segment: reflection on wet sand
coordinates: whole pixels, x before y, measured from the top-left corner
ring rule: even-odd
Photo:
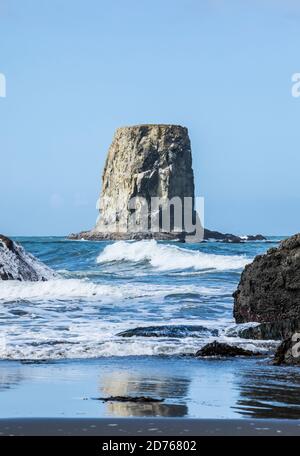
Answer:
[[[254,369],[248,369],[240,373],[238,381],[238,387],[240,390],[240,397],[236,404],[233,408],[237,410],[243,417],[264,418],[271,418],[300,419],[300,371],[294,368],[257,365]]]
[[[24,375],[18,370],[14,371],[8,368],[1,366],[0,371],[0,392],[5,391],[11,388],[17,386],[23,379],[24,381]]]
[[[145,403],[123,402],[106,402],[106,413],[115,416],[153,416],[176,417],[181,417],[188,414],[188,408],[185,402],[190,381],[186,378],[178,377],[160,377],[146,376],[139,373],[134,373],[127,371],[115,371],[108,374],[104,374],[100,379],[99,390],[102,396],[127,396],[131,397],[144,396],[149,396],[157,398],[164,399],[164,402],[149,402]],[[176,397],[176,402],[173,401]]]

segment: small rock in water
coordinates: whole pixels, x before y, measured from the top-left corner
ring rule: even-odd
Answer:
[[[138,396],[134,397],[128,396],[112,396],[108,397],[104,397],[96,398],[96,400],[99,400],[105,402],[131,402],[140,403],[163,402],[164,400],[165,399],[154,398],[146,396]]]
[[[221,343],[217,341],[212,342],[206,345],[196,352],[195,357],[206,357],[215,356],[224,357],[247,356],[257,356],[262,354],[248,350],[235,346],[230,345],[225,343]]]
[[[160,326],[139,327],[135,328],[126,330],[117,334],[117,336],[126,337],[190,337],[200,337],[204,335],[209,335],[218,336],[218,329],[211,329],[203,326],[197,325],[164,325]]]

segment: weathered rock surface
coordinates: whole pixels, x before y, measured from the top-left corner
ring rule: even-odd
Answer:
[[[300,337],[300,333],[294,333],[293,335],[282,342],[278,348],[275,354],[273,362],[274,365],[283,365],[281,364],[290,365],[295,365],[300,366],[300,342],[299,344]]]
[[[254,327],[244,328],[238,331],[236,335],[243,338],[247,339],[266,340],[283,340],[287,338],[296,331],[300,331],[300,319],[286,319],[281,321],[273,322],[268,322],[259,324]]]
[[[26,252],[21,246],[5,236],[0,235],[0,280],[38,281],[44,281],[54,277],[53,271],[34,257],[34,256]]]
[[[195,357],[209,357],[214,356],[221,357],[250,356],[257,356],[261,354],[235,346],[230,345],[225,343],[221,343],[217,341],[212,342],[206,345],[196,352]]]
[[[176,125],[140,125],[117,129],[112,143],[110,147],[104,169],[102,180],[102,190],[99,203],[100,215],[95,231],[103,232],[115,230],[116,223],[120,220],[127,222],[130,216],[129,201],[136,197],[143,197],[150,205],[151,197],[158,197],[167,202],[174,197],[184,198],[189,197],[194,198],[194,180],[191,149],[187,128]],[[140,213],[138,208],[135,216],[139,220]],[[141,232],[148,227],[142,226]]]
[[[280,243],[279,248],[272,248],[266,254],[257,256],[252,263],[246,266],[243,272],[237,289],[234,295],[234,316],[237,323],[249,322],[251,321],[272,324],[263,326],[261,330],[266,338],[272,338],[275,332],[276,337],[281,334],[284,336],[291,335],[291,332],[298,328],[298,322],[300,319],[300,234],[297,234]]]
[[[160,325],[162,326],[157,326],[139,327],[131,329],[126,330],[119,333],[116,335],[123,337],[198,337],[211,335],[216,336],[218,335],[218,329],[211,329],[204,326],[198,325]]]
[[[104,240],[125,240],[132,239],[137,240],[148,239],[184,241],[190,231],[185,220],[183,226],[176,226],[175,217],[171,215],[170,227],[161,226],[160,214],[165,211],[169,212],[169,201],[175,198],[180,199],[185,208],[184,198],[191,198],[191,221],[197,222],[199,238],[203,238],[203,230],[201,223],[194,210],[194,176],[192,166],[192,159],[191,146],[187,128],[177,125],[159,125],[140,125],[118,128],[109,149],[102,178],[102,189],[98,205],[99,211],[99,217],[94,230],[69,235],[69,239]],[[220,233],[216,231],[204,230],[204,239],[212,239],[227,242],[240,242],[244,240],[238,236]],[[145,218],[142,206],[132,208],[129,203],[142,197],[149,207],[149,214]],[[161,209],[151,206],[151,198],[160,198]],[[130,223],[133,213],[137,222],[135,230],[130,229]],[[152,228],[154,220],[160,229],[155,233]],[[256,236],[250,240],[257,240]]]

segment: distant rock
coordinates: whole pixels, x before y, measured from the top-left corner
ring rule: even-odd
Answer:
[[[275,354],[273,364],[276,365],[291,365],[300,366],[300,334],[295,332],[292,336],[282,342],[278,348]]]
[[[88,240],[95,241],[118,240],[133,240],[137,241],[146,239],[165,240],[185,242],[186,237],[185,233],[165,233],[167,232],[152,233],[138,232],[129,234],[121,233],[98,232],[91,230],[93,231],[83,231],[79,233],[73,233],[68,236],[68,239],[73,240]],[[222,233],[217,231],[213,231],[205,228],[203,239],[205,241],[213,241],[227,243],[242,243],[246,241],[265,240],[267,239],[261,235],[253,236],[246,236],[242,237],[228,233]]]
[[[263,236],[264,235],[258,234],[256,235],[248,235],[244,237],[245,240],[250,241],[263,241],[267,239]]]
[[[249,329],[250,332],[256,332],[258,335],[268,339],[289,336],[298,328],[300,317],[300,234],[297,234],[280,243],[279,247],[270,249],[266,254],[257,256],[252,263],[246,266],[241,276],[240,282],[234,295],[234,316],[237,323],[252,322],[260,322],[264,324],[258,329]]]
[[[232,243],[240,243],[244,241],[241,237],[231,234],[227,233],[225,234],[217,231],[213,231],[206,229],[204,231],[204,240],[210,240],[223,242]]]
[[[196,352],[195,357],[210,357],[214,356],[219,357],[226,357],[245,356],[249,357],[250,356],[257,356],[261,354],[235,346],[230,345],[226,343],[222,343],[216,341],[207,344],[198,351]]]
[[[45,281],[55,276],[53,271],[33,256],[25,251],[22,246],[14,242],[10,239],[3,235],[0,235],[0,280],[38,281]]]

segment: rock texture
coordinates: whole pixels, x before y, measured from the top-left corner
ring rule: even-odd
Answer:
[[[300,319],[285,319],[280,321],[274,322],[268,322],[259,324],[254,327],[245,328],[238,330],[236,336],[246,339],[267,340],[284,340],[288,338],[292,334],[297,331],[300,331]]]
[[[0,235],[0,280],[38,281],[44,281],[54,277],[54,273],[45,265],[38,260],[32,255],[26,252],[21,246],[5,236]]]
[[[191,147],[187,128],[175,125],[140,125],[117,129],[106,160],[102,180],[102,190],[99,202],[100,217],[94,232],[115,232],[116,224],[124,222],[126,224],[131,214],[127,204],[138,196],[144,198],[150,206],[152,197],[158,197],[166,202],[175,197],[183,198],[188,197],[194,198],[194,179],[192,163]],[[136,220],[141,219],[141,232],[149,230],[149,220],[145,220],[146,226],[143,226],[143,216],[137,207],[136,214]]]
[[[270,249],[267,253],[256,257],[252,263],[246,266],[243,272],[237,289],[234,295],[234,316],[237,323],[250,322],[250,321],[268,323],[261,327],[261,334],[264,333],[264,337],[272,338],[275,333],[276,337],[281,334],[286,337],[299,327],[300,315],[300,234],[297,234],[280,243],[279,247]]]
[[[300,342],[299,344],[300,337],[300,333],[294,333],[292,336],[282,342],[278,348],[275,354],[273,362],[274,365],[283,365],[281,364],[289,365],[293,365],[300,366]]]
[[[160,325],[162,326],[157,326],[139,327],[123,331],[117,334],[117,336],[126,337],[191,337],[208,336],[212,335],[214,336],[218,336],[218,329],[212,329],[199,325]]]
[[[217,341],[212,342],[206,345],[196,352],[195,357],[209,357],[213,356],[224,357],[247,356],[256,356],[261,354],[235,346],[230,345],[225,343],[221,343]]]

